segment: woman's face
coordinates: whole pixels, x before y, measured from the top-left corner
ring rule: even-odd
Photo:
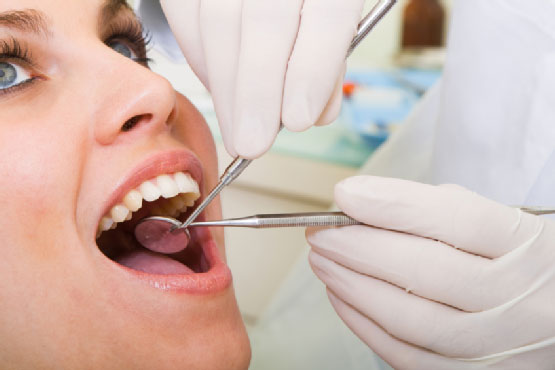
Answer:
[[[158,212],[165,215],[195,197],[194,182],[200,184],[201,198],[217,181],[217,166],[212,138],[201,116],[185,98],[176,94],[169,82],[145,68],[140,26],[129,9],[118,0],[3,0],[0,4],[0,194],[1,207],[0,234],[2,256],[0,266],[0,368],[169,368],[220,369],[247,368],[250,355],[248,340],[234,298],[229,270],[222,260],[224,255],[222,235],[198,231],[185,251],[173,257],[140,249],[132,239],[133,223],[142,216]],[[99,232],[127,214],[125,210],[137,208],[137,202],[142,205],[129,222],[119,222],[115,230]],[[202,217],[220,218],[219,203],[213,201]],[[164,193],[161,198],[150,203],[141,198],[156,198],[156,191]],[[182,195],[178,201],[170,189],[177,186]],[[155,179],[164,174],[171,175],[169,182]],[[177,171],[191,175],[178,175],[182,180],[171,180]]]

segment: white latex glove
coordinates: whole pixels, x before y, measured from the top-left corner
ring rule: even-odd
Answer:
[[[309,229],[306,236],[312,247],[310,262],[316,275],[326,284],[330,301],[345,323],[382,358],[394,367],[400,369],[555,369],[555,223],[494,202],[454,185],[433,186],[393,179],[361,176],[347,179],[336,186],[335,197],[338,206],[346,213],[370,226],[355,226],[325,229]]]
[[[211,93],[226,149],[233,157],[237,154],[247,158],[255,158],[267,151],[277,135],[281,120],[287,129],[301,132],[316,123],[328,123],[334,120],[339,112],[341,101],[341,83],[344,71],[346,53],[360,19],[364,0],[179,0],[160,0],[169,24],[187,60],[196,74]]]

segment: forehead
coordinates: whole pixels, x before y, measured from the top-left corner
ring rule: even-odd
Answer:
[[[32,14],[42,18],[42,25],[38,21],[36,24],[54,31],[70,32],[77,32],[91,28],[98,29],[103,24],[105,20],[110,19],[123,10],[131,11],[125,0],[14,0],[0,0],[0,21],[10,19],[2,16],[10,16],[12,20],[19,17],[13,17],[14,14],[24,14],[17,12],[28,11],[32,11]],[[0,22],[0,26],[8,25],[9,22]]]

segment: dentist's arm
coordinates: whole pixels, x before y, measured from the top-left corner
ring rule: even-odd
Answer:
[[[341,102],[341,83],[345,66],[345,56],[361,16],[364,0],[186,0],[160,0],[169,24],[189,64],[212,95],[225,146],[229,154],[252,158],[258,157],[270,148],[278,132],[281,121],[288,130],[302,131],[315,124],[326,124],[334,120],[338,114]]]
[[[457,186],[432,186],[400,180],[362,176],[348,179],[337,185],[335,196],[338,206],[346,213],[370,226],[355,226],[325,229],[308,229],[307,236],[312,248],[310,259],[314,272],[326,284],[330,301],[345,323],[380,356],[394,367],[400,369],[552,369],[555,359],[555,223],[491,201]]]

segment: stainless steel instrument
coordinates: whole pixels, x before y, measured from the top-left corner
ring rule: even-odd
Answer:
[[[136,238],[143,246],[156,251],[161,245],[165,251],[177,252],[187,246],[191,238],[188,228],[201,226],[222,227],[274,228],[289,227],[328,226],[337,226],[360,225],[360,222],[348,216],[341,212],[315,212],[313,213],[264,214],[250,216],[246,217],[212,221],[208,221],[192,222],[187,228],[183,228],[183,224],[174,218],[157,216],[146,218],[139,222],[135,229]]]
[[[143,245],[151,248],[163,242],[165,249],[175,251],[181,250],[190,241],[189,227],[237,227],[260,228],[300,227],[317,226],[338,226],[361,225],[363,224],[341,212],[314,212],[307,213],[263,214],[237,218],[220,220],[192,222],[187,228],[183,228],[183,223],[173,218],[156,216],[143,219],[136,227],[135,235],[138,241]],[[554,214],[555,209],[542,207],[517,207],[525,212],[537,215]]]
[[[545,207],[539,206],[541,207],[523,206],[516,206],[518,207],[515,207],[520,209],[524,212],[529,213],[535,215],[544,215],[555,214],[555,209],[550,207]]]

